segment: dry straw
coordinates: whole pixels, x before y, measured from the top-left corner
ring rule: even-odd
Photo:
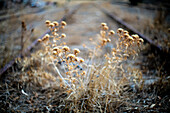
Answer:
[[[37,40],[43,45],[43,52],[41,58],[43,61],[40,62],[48,61],[48,64],[52,64],[52,68],[57,74],[57,76],[53,76],[58,80],[55,81],[59,86],[65,90],[68,95],[66,100],[71,100],[72,102],[68,106],[81,106],[80,108],[85,110],[87,106],[90,110],[95,110],[99,109],[100,112],[109,111],[109,103],[111,106],[113,102],[118,101],[122,103],[126,103],[128,99],[122,99],[122,87],[130,83],[132,77],[138,79],[138,86],[142,87],[141,77],[139,73],[131,75],[128,70],[128,66],[125,66],[125,62],[129,59],[133,58],[133,60],[139,51],[143,41],[138,35],[130,35],[129,32],[121,28],[116,31],[110,30],[106,23],[101,23],[100,38],[98,41],[91,39],[89,40],[96,46],[95,49],[88,48],[85,44],[84,47],[89,49],[90,55],[86,58],[82,58],[81,52],[78,48],[71,49],[63,40],[66,38],[66,34],[58,32],[62,29],[68,24],[64,21],[59,23],[56,21],[52,22],[48,20],[44,23],[46,23],[47,27],[51,30],[51,34],[45,35],[41,41],[41,39]],[[110,44],[114,46],[111,46],[111,51],[107,52],[106,53],[105,48]],[[47,74],[44,78],[53,78]],[[80,107],[78,107],[73,110],[78,112]]]

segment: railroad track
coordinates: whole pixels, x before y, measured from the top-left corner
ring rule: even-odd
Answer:
[[[151,51],[156,54],[156,55],[160,57],[159,60],[159,62],[164,63],[163,66],[166,69],[167,73],[170,73],[169,67],[170,63],[169,57],[170,59],[170,53],[168,52],[170,49],[170,48],[165,48],[155,43],[148,37],[141,33],[133,27],[121,19],[115,15],[109,12],[105,9],[101,7],[98,5],[93,5],[98,8],[110,18],[114,21],[121,25],[125,28],[130,32],[136,34],[138,34],[140,38],[144,39],[144,43],[149,43],[150,45]]]
[[[3,76],[7,71],[9,69],[15,64],[15,60],[16,58],[20,58],[23,56],[20,54],[17,56],[3,67],[4,68],[0,69],[0,78],[1,78],[5,77]],[[45,35],[50,33],[50,30],[47,30],[44,34],[39,37],[29,46],[25,49],[24,54],[25,54],[32,51],[32,50],[38,43],[38,39],[42,39]],[[76,6],[70,11],[62,17],[59,21],[59,22],[64,21],[68,21],[66,20],[70,18],[68,17],[70,17],[79,9],[81,5],[78,5]]]
[[[109,12],[105,9],[101,7],[98,5],[94,5],[95,7],[99,9],[104,13],[110,18],[117,22],[118,23],[122,25],[124,26],[122,27],[126,27],[125,28],[129,30],[127,31],[133,32],[131,33],[137,34],[141,37],[140,38],[144,39],[144,41],[148,43],[159,51],[162,51],[164,49],[159,45],[155,44],[152,40],[144,35],[138,31],[133,27],[121,19],[115,15]]]
[[[156,44],[150,39],[144,35],[128,24],[116,16],[110,13],[105,9],[101,7],[98,5],[94,4],[95,8],[96,7],[110,18],[117,22],[118,23],[122,25],[129,30],[134,33],[139,35],[139,36],[145,40],[145,42],[149,43],[153,48],[161,52],[163,52],[163,48],[159,45]],[[14,59],[7,64],[6,63],[5,67],[0,70],[0,79],[1,77],[2,79],[9,68],[10,70],[15,63],[15,59],[19,57],[22,57],[21,54],[19,55]],[[38,39],[42,39],[46,33],[47,34],[50,33],[50,30],[47,30],[44,34],[35,40],[24,52],[25,53],[31,52],[38,43]],[[59,20],[59,22],[65,20],[63,21],[67,21],[67,18],[68,20],[70,16],[71,17],[79,8],[80,10],[81,5],[82,4],[78,5],[73,9],[65,15]]]
[[[34,9],[34,11],[29,11],[26,13],[18,13],[12,14],[5,16],[4,17],[3,13],[7,13],[8,12],[3,12],[5,11],[1,12],[0,13],[0,22],[3,21],[11,19],[20,17],[26,15],[35,14],[40,13],[46,10],[46,8],[45,7],[41,7],[43,8]],[[54,10],[50,11],[47,12],[51,13],[56,13],[56,11]],[[63,10],[65,9],[60,9]],[[1,15],[2,14],[2,17]]]
[[[42,8],[38,9],[34,11],[27,12],[27,14],[20,13],[16,14],[12,14],[7,16],[1,16],[0,18],[0,22],[6,20],[13,18],[17,18],[24,15],[33,14],[41,12],[45,10],[45,8]]]

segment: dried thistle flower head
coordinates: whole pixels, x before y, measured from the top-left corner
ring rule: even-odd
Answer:
[[[81,75],[85,75],[86,73],[84,70],[81,74]]]
[[[121,34],[124,30],[122,28],[118,28],[117,33]]]
[[[109,38],[108,37],[107,42],[111,42],[111,39]]]
[[[51,35],[47,34],[43,37],[48,38],[50,38],[50,36]]]
[[[105,23],[101,23],[101,27],[102,25],[103,27],[108,25]]]
[[[139,36],[136,34],[131,36],[133,37],[131,38],[135,39],[139,39]]]
[[[103,28],[104,30],[108,30],[110,28],[108,26],[104,26]]]
[[[102,41],[104,45],[107,41],[107,39],[104,39]]]
[[[70,48],[67,46],[65,46],[61,49],[65,51],[65,52],[70,51]]]
[[[42,42],[42,40],[40,39],[38,39],[38,42]]]
[[[57,21],[53,21],[53,23],[55,26],[59,26],[59,23]]]
[[[72,61],[74,57],[75,59],[75,55],[74,54],[71,54],[67,55],[67,58],[70,58]]]
[[[83,63],[84,61],[85,60],[81,58],[79,61],[81,62],[79,63]]]
[[[57,55],[58,53],[55,51],[53,51],[53,55]]]
[[[134,39],[130,36],[127,38],[132,41],[134,41]]]
[[[116,33],[112,30],[109,31],[109,36],[112,35],[114,35]]]
[[[52,22],[48,20],[47,20],[44,22],[48,25]]]
[[[61,36],[61,38],[65,38],[66,36],[66,34],[62,33]]]
[[[80,50],[77,48],[76,47],[73,51],[76,56],[78,53],[80,53]]]
[[[55,26],[53,25],[55,24],[51,23],[49,25],[51,28]]]
[[[145,41],[141,38],[140,37],[138,41],[142,43]]]
[[[124,34],[128,34],[130,33],[126,30],[124,30],[123,32]]]
[[[124,34],[125,39],[126,38],[129,38],[130,35],[128,34]]]
[[[80,58],[76,57],[73,59],[77,62],[80,60],[78,59]]]
[[[42,41],[48,40],[50,36],[51,35],[47,34],[42,38]]]
[[[61,25],[64,26],[68,25],[67,24],[65,21],[61,21]]]
[[[61,50],[57,47],[54,47],[53,50],[54,51],[58,51]]]

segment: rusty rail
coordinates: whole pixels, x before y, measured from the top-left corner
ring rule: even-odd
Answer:
[[[20,54],[17,56],[7,64],[1,69],[0,70],[0,78],[2,78],[4,73],[7,72],[8,69],[12,67],[15,63],[15,59],[17,58],[21,58],[23,56]],[[36,47],[34,46],[38,44],[38,39],[42,39],[46,34],[50,33],[50,30],[47,30],[43,35],[38,38],[29,46],[27,47],[29,48],[25,49],[24,54],[28,53],[29,52],[34,48],[32,47]],[[68,17],[70,17],[79,9],[81,5],[77,5],[77,6],[73,8],[75,9],[73,9],[62,17],[59,21],[60,22],[64,20],[64,21],[68,21],[66,20],[70,18]]]
[[[144,41],[149,43],[151,46],[155,48],[159,51],[163,51],[163,48],[159,45],[155,44],[152,40],[144,35],[138,31],[133,27],[127,23],[123,21],[123,20],[119,18],[115,15],[110,13],[106,10],[98,5],[96,5],[94,6],[98,8],[109,17],[114,20],[118,23],[122,25],[129,30],[134,33],[139,35],[140,37],[144,39]]]
[[[21,14],[23,13],[17,14],[12,14],[8,16],[0,17],[0,22],[5,20],[13,18],[17,18],[24,15],[32,14],[41,12],[45,10],[45,8],[41,8],[39,9],[31,12],[27,12],[27,14]]]

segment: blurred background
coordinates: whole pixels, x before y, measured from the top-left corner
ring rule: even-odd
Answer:
[[[159,45],[164,48],[167,53],[169,52],[170,42],[170,6],[169,0],[0,0],[0,68],[4,67],[6,63],[7,63],[30,45],[34,41],[39,37],[46,32],[47,29],[44,23],[46,20],[57,21],[61,19],[65,15],[76,7],[76,6],[81,5],[79,9],[77,9],[76,13],[71,16],[67,21],[68,25],[64,32],[68,35],[67,43],[72,46],[80,47],[83,43],[88,44],[88,38],[96,37],[97,32],[98,34],[100,29],[99,27],[101,22],[105,22],[108,23],[109,27],[114,30],[118,28],[123,26],[107,16],[107,15],[100,10],[100,8],[103,8],[113,15],[131,26],[142,34],[151,39],[154,43]],[[24,39],[21,41],[22,37]]]

